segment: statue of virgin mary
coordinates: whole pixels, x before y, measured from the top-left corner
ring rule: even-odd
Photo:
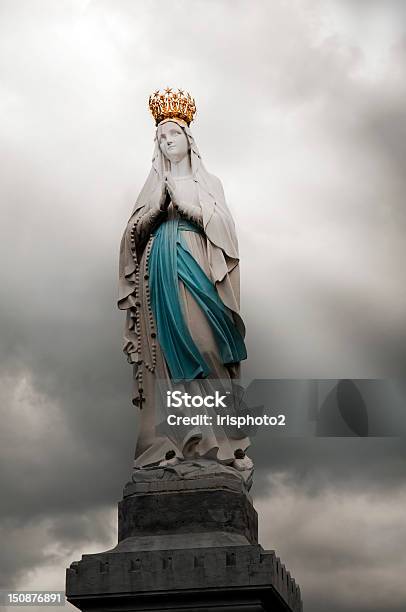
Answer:
[[[230,402],[220,414],[238,414],[238,384],[240,362],[246,358],[244,325],[239,313],[239,263],[238,246],[234,222],[226,203],[221,181],[206,170],[189,126],[195,112],[195,104],[191,95],[166,89],[164,93],[156,92],[150,98],[149,105],[156,122],[155,146],[150,173],[137,199],[123,236],[120,249],[119,308],[126,311],[124,351],[134,368],[134,404],[140,408],[140,415],[134,467],[140,469],[189,460],[232,466],[250,444],[243,430],[218,424],[219,409],[204,405],[198,409],[208,415],[203,425],[170,427],[167,417],[175,409],[167,407],[167,397],[173,389],[183,389],[192,395],[206,396],[219,389],[230,396]],[[193,416],[197,409],[184,407],[178,414]]]

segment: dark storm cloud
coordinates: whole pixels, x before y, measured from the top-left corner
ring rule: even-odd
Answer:
[[[267,489],[268,475],[287,469],[292,483],[300,484],[306,492],[322,489],[332,482],[346,488],[349,495],[352,491],[363,490],[377,491],[383,495],[406,480],[406,446],[404,438],[396,439],[347,439],[319,438],[315,439],[301,438],[274,439],[270,441],[264,431],[256,438],[250,454],[259,467],[256,473],[254,489],[254,495],[263,495]]]
[[[250,356],[246,376],[395,376],[404,362],[404,173],[402,165],[405,118],[403,99],[406,58],[401,40],[393,45],[387,74],[374,82],[361,76],[369,53],[340,41],[340,35],[319,38],[324,3],[295,6],[280,2],[232,2],[181,2],[176,5],[122,2],[47,2],[33,10],[31,2],[2,3],[0,70],[2,74],[1,200],[5,212],[0,250],[3,264],[0,362],[2,367],[1,416],[1,467],[2,515],[9,545],[2,548],[6,580],[23,588],[30,568],[37,567],[37,588],[47,587],[52,565],[61,564],[52,580],[62,588],[64,566],[83,552],[108,548],[113,529],[102,513],[92,526],[86,518],[118,500],[130,470],[136,414],[130,403],[131,371],[121,354],[122,315],[115,311],[118,246],[121,231],[151,163],[153,128],[146,110],[147,95],[156,87],[172,83],[189,89],[196,96],[199,110],[194,131],[208,168],[222,178],[240,229],[243,310],[247,325]],[[309,497],[317,492],[326,522],[333,509],[324,490],[336,483],[347,505],[355,493],[390,497],[405,478],[405,450],[401,440],[352,440],[274,439],[271,445],[264,432],[256,438],[251,452],[257,464],[255,496],[280,495],[282,488],[268,479],[269,474],[285,473],[292,491],[283,496],[286,508],[298,501],[304,516],[309,514]],[[316,552],[305,538],[299,548],[278,542],[289,566],[304,572],[303,556]],[[323,593],[307,578],[307,594],[318,612],[312,592],[323,598],[340,565],[333,553],[338,543],[331,541],[331,571]],[[351,610],[337,592],[328,607],[335,612]],[[397,597],[367,611],[398,612]],[[361,561],[346,539],[349,569]],[[363,581],[364,588],[375,579],[373,570]],[[281,523],[277,528],[281,534],[293,526]],[[272,547],[277,540],[264,535]],[[397,509],[403,500],[393,497]],[[374,538],[372,517],[369,536]]]
[[[265,546],[275,548],[283,559],[289,560],[288,568],[300,580],[306,608],[315,612],[323,612],[327,609],[336,612],[352,612],[356,609],[365,612],[382,612],[387,609],[398,612],[405,601],[404,574],[406,567],[406,527],[404,519],[405,487],[393,489],[386,495],[364,490],[350,490],[336,482],[333,487],[328,483],[320,490],[305,492],[301,486],[290,481],[283,472],[273,476],[273,493],[266,499],[257,499],[256,506],[259,511],[261,540]]]
[[[100,505],[92,509],[91,513],[77,513],[77,509],[71,509],[67,506],[67,513],[53,514],[51,510],[48,517],[41,519],[35,516],[21,524],[16,525],[14,521],[3,519],[0,534],[2,543],[0,588],[5,590],[17,588],[21,585],[26,589],[30,589],[30,584],[40,584],[39,588],[61,589],[61,579],[65,567],[69,565],[74,557],[82,554],[82,546],[89,552],[104,550],[114,546],[116,535],[112,520],[115,515],[110,508],[104,508]],[[37,583],[32,574],[38,573],[45,578],[42,582]]]

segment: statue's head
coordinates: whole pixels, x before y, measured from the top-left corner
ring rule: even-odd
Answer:
[[[189,94],[180,89],[177,92],[168,87],[163,92],[155,91],[149,98],[149,108],[154,118],[157,127],[156,138],[159,148],[159,152],[164,156],[165,160],[174,163],[178,163],[184,159],[193,147],[193,138],[189,130],[189,126],[196,112],[196,107],[194,99]]]
[[[159,124],[157,130],[157,138],[160,150],[167,160],[171,162],[178,163],[184,159],[189,153],[190,147],[188,139],[185,132],[180,123],[177,121],[166,120]]]

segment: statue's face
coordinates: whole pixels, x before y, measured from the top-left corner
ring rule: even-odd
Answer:
[[[188,155],[189,150],[188,141],[186,135],[180,126],[175,122],[169,121],[158,127],[158,140],[160,148],[163,154],[169,161],[177,163],[181,161]]]

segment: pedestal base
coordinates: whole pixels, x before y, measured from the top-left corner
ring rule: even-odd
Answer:
[[[178,550],[105,553],[83,556],[82,561],[72,564],[67,571],[67,599],[81,610],[116,611],[132,610],[179,611],[194,610],[215,612],[222,610],[252,612],[268,611],[277,612],[301,612],[300,590],[273,552],[265,552],[260,545],[250,545],[213,548]]]
[[[115,550],[119,549],[123,541],[133,537],[134,546],[137,539],[140,549],[145,551],[146,539],[150,540],[154,548],[180,548],[187,547],[187,540],[194,546],[217,546],[223,544],[258,544],[258,520],[256,511],[241,479],[229,477],[226,475],[188,480],[142,483],[127,485],[124,491],[124,499],[118,503],[118,537],[119,545]],[[217,539],[222,537],[222,543]]]
[[[66,576],[66,594],[68,601],[83,611],[155,611],[244,612],[302,612],[300,590],[273,551],[265,552],[257,542],[257,515],[241,482],[218,478],[211,478],[197,482],[173,483],[164,488],[161,483],[153,483],[133,489],[126,487],[124,499],[119,503],[119,543],[114,549],[97,554],[83,555],[82,560],[71,564]]]

